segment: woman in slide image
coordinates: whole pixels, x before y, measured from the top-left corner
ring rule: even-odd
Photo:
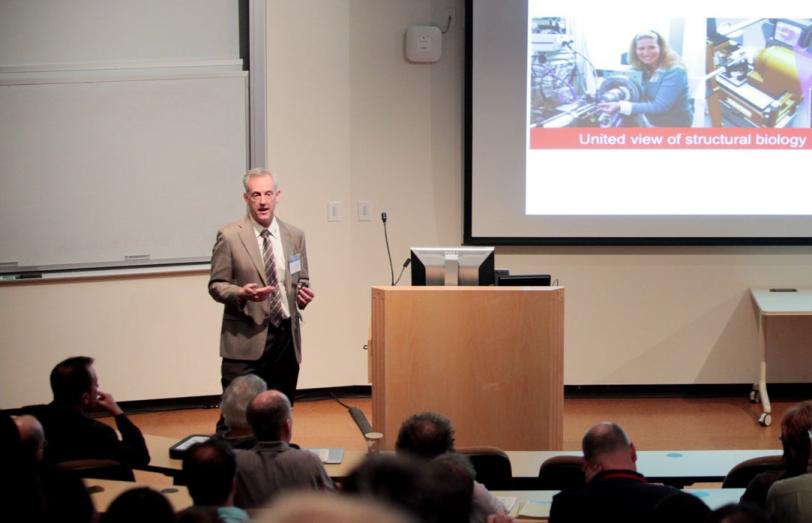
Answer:
[[[625,115],[643,115],[652,127],[690,127],[693,119],[693,111],[689,94],[687,73],[678,54],[671,50],[663,37],[656,31],[648,30],[634,36],[629,51],[629,59],[632,67],[643,72],[642,99],[637,102],[622,101],[616,102],[607,102],[599,104],[600,109],[609,113],[619,112]]]

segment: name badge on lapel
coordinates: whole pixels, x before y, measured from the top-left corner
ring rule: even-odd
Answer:
[[[291,277],[291,281],[295,284],[299,281],[299,274],[301,271],[301,256],[297,254],[292,254],[289,258],[288,264]]]

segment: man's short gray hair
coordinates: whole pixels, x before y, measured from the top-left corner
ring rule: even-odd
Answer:
[[[221,413],[225,422],[229,429],[246,429],[250,428],[246,418],[246,411],[248,405],[254,397],[258,394],[267,390],[267,383],[257,375],[249,374],[234,379],[224,391],[221,404]]]
[[[269,176],[273,179],[274,183],[274,189],[278,191],[280,184],[278,177],[265,168],[253,168],[246,172],[243,178],[243,185],[245,190],[248,191],[248,180],[251,178],[265,176]]]

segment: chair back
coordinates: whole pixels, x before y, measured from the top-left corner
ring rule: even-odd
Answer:
[[[743,488],[747,487],[754,477],[759,474],[765,472],[772,472],[779,473],[783,470],[784,465],[782,456],[763,456],[749,459],[741,462],[733,467],[726,476],[722,484],[722,488]]]
[[[540,467],[538,489],[541,490],[560,490],[583,486],[586,484],[585,477],[582,469],[583,457],[579,456],[568,456],[564,455],[551,457],[544,461]]]
[[[504,451],[495,447],[467,447],[456,450],[461,454],[466,456],[471,462],[476,472],[476,480],[484,485],[490,490],[509,490],[511,486],[512,476],[512,469],[510,459]]]

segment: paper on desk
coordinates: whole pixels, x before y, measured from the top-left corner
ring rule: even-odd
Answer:
[[[551,501],[538,501],[530,500],[522,506],[518,513],[518,517],[541,518],[549,518]]]
[[[500,501],[505,508],[506,512],[510,512],[516,503],[518,497],[514,496],[496,496],[496,499]]]
[[[317,455],[322,463],[327,464],[338,464],[342,462],[344,454],[344,448],[310,448],[309,451]]]

